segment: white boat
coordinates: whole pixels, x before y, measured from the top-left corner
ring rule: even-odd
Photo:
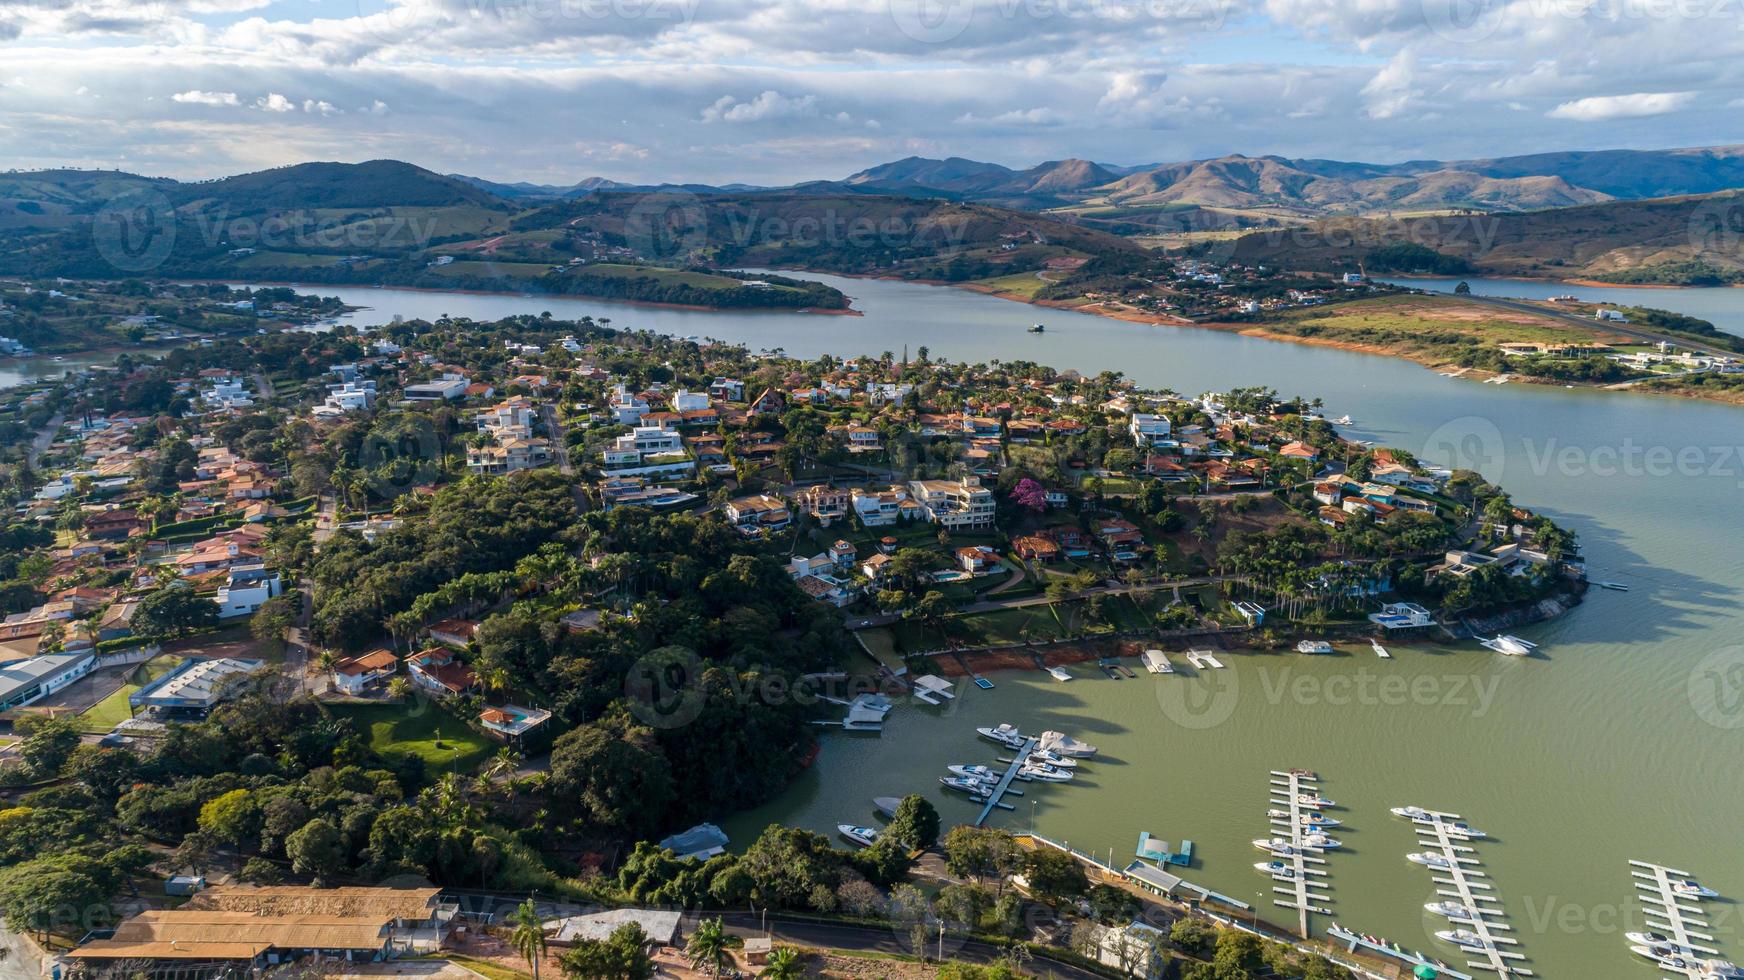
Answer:
[[[1000,774],[985,765],[950,765],[946,767],[950,773],[961,778],[995,782],[1000,778]]]
[[[1323,827],[1335,827],[1341,824],[1340,820],[1318,812],[1304,813],[1298,817],[1298,822],[1302,824]]]
[[[1032,761],[1041,763],[1061,769],[1075,769],[1079,763],[1078,759],[1063,756],[1049,750],[1039,749],[1030,754],[1028,758]]]
[[[1280,861],[1259,862],[1252,865],[1255,869],[1279,879],[1293,880],[1295,876],[1294,869]]]
[[[1478,918],[1478,912],[1472,908],[1453,901],[1444,900],[1425,904],[1424,909],[1429,912],[1456,922],[1475,922]]]
[[[989,740],[1008,747],[1016,749],[1022,748],[1028,740],[1026,736],[1013,726],[1003,723],[994,727],[982,727],[976,729],[978,735]]]
[[[1330,642],[1314,640],[1303,640],[1298,643],[1296,647],[1297,652],[1305,654],[1329,654],[1333,652]]]
[[[1481,640],[1480,644],[1491,650],[1513,656],[1527,656],[1538,645],[1515,636],[1506,634],[1501,634],[1494,637]]]
[[[1097,747],[1075,739],[1056,731],[1044,731],[1040,736],[1039,747],[1068,757],[1083,758],[1094,756],[1097,752]]]
[[[881,834],[877,829],[849,824],[840,824],[837,828],[839,834],[848,840],[862,847],[869,847],[876,842]]]
[[[1175,669],[1168,659],[1164,651],[1152,649],[1144,651],[1141,655],[1141,660],[1148,671],[1154,674],[1175,674]]]
[[[1656,932],[1625,932],[1625,938],[1629,943],[1652,947],[1671,944],[1671,938]]]
[[[1484,831],[1474,828],[1462,821],[1442,822],[1449,836],[1458,839],[1465,839],[1469,840],[1483,838],[1487,836]]]
[[[989,786],[981,780],[954,776],[940,778],[939,782],[947,788],[957,790],[979,799],[985,799],[988,795]]]
[[[1377,639],[1371,638],[1371,646],[1377,656],[1383,659],[1391,659],[1392,655]]]
[[[1466,949],[1480,950],[1492,948],[1490,944],[1480,936],[1468,930],[1458,929],[1460,930],[1442,930],[1435,933],[1435,937]]]
[[[1298,853],[1296,847],[1286,840],[1279,838],[1259,838],[1252,842],[1256,848],[1281,857],[1292,857]]]
[[[1299,805],[1318,807],[1331,807],[1336,805],[1335,801],[1316,794],[1300,794],[1296,797],[1296,801]]]
[[[1062,667],[1058,666],[1048,667],[1048,673],[1055,679],[1062,682],[1071,681],[1073,678],[1071,674]]]
[[[1347,414],[1334,420],[1334,423],[1338,425],[1352,425],[1353,423],[1352,417]]]
[[[1391,808],[1391,812],[1395,815],[1417,821],[1428,821],[1434,819],[1428,810],[1414,805],[1407,805]]]
[[[1341,841],[1323,833],[1315,832],[1303,835],[1300,839],[1301,844],[1307,847],[1325,850],[1335,849],[1343,846]]]
[[[1073,778],[1073,772],[1044,764],[1026,763],[1019,767],[1018,772],[1019,776],[1026,776],[1033,780],[1060,782],[1068,781]]]
[[[1693,880],[1685,879],[1671,882],[1671,891],[1678,896],[1705,898],[1718,898],[1718,892],[1700,885]]]
[[[1626,938],[1631,941],[1631,950],[1641,955],[1656,959],[1675,957],[1681,957],[1687,959],[1699,958],[1700,953],[1689,946],[1678,944],[1663,936],[1653,941],[1647,941],[1644,936],[1652,934],[1626,933]]]
[[[1452,867],[1451,862],[1443,855],[1431,852],[1414,852],[1406,855],[1408,861],[1431,868],[1447,870]]]

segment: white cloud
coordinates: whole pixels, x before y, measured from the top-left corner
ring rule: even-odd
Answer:
[[[256,109],[276,113],[286,113],[295,111],[297,105],[286,97],[276,92],[272,92],[265,96],[257,99],[254,104]]]
[[[310,114],[331,115],[341,112],[330,103],[322,100],[305,99],[302,105],[303,111]]]
[[[1384,120],[1393,118],[1410,106],[1417,93],[1413,86],[1416,69],[1416,59],[1410,50],[1402,51],[1375,73],[1361,91],[1366,103],[1366,112],[1370,119]]]
[[[741,123],[791,118],[809,117],[817,115],[817,98],[813,95],[788,97],[775,90],[767,90],[748,102],[739,102],[732,96],[722,96],[702,111],[701,120],[706,123],[718,122]]]
[[[212,92],[195,89],[177,93],[171,96],[172,101],[179,103],[209,106],[238,106],[240,102],[239,98],[235,92]]]
[[[1695,92],[1661,92],[1589,97],[1562,103],[1548,113],[1549,117],[1585,122],[1654,116],[1678,111],[1695,99]]]

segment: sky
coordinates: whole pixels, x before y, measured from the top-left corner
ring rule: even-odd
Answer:
[[[960,156],[1020,166],[1073,156],[1126,166],[1243,153],[1383,162],[1475,158],[1566,149],[1657,148],[1744,142],[1744,0],[0,0],[0,168],[100,167],[195,180],[313,160],[395,159],[495,180],[566,184],[593,175],[619,180],[772,183],[835,178],[902,156]]]

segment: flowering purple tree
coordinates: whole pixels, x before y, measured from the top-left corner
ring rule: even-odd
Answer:
[[[1019,480],[1010,491],[1009,498],[1013,504],[1023,509],[1036,513],[1046,510],[1046,501],[1043,487],[1031,478],[1026,477]]]

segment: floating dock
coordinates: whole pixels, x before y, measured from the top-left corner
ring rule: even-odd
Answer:
[[[1152,837],[1148,832],[1141,832],[1136,851],[1137,856],[1155,861],[1160,865],[1190,866],[1193,852],[1193,841],[1183,840],[1179,851],[1172,850],[1168,842],[1159,838]]]
[[[1423,815],[1411,818],[1421,846],[1445,858],[1448,868],[1430,868],[1439,896],[1456,901],[1471,913],[1468,918],[1448,919],[1450,929],[1462,929],[1473,933],[1481,940],[1482,948],[1454,945],[1467,955],[1483,958],[1466,961],[1468,966],[1496,973],[1500,977],[1534,977],[1533,971],[1517,965],[1525,956],[1511,948],[1519,945],[1518,940],[1502,934],[1512,932],[1492,885],[1486,882],[1487,874],[1479,869],[1481,862],[1469,842],[1474,839],[1464,826],[1459,814],[1426,810]]]
[[[936,706],[947,700],[955,699],[952,682],[936,675],[929,674],[915,678],[913,682],[913,695],[916,699]]]
[[[1039,740],[1034,737],[1026,737],[1024,746],[1017,753],[999,780],[988,794],[986,803],[974,822],[977,827],[983,826],[994,809],[999,808],[1012,809],[1011,805],[1003,803],[1003,797],[1009,793],[1022,794],[1012,789],[1012,784],[1025,760],[1035,751]]]
[[[1301,798],[1307,794],[1320,799],[1317,776],[1302,770],[1271,771],[1271,802],[1273,807],[1286,809],[1288,818],[1270,818],[1273,836],[1289,841],[1293,852],[1288,858],[1273,854],[1273,858],[1282,861],[1291,872],[1289,876],[1273,875],[1273,892],[1284,897],[1272,899],[1275,906],[1297,910],[1299,922],[1299,933],[1303,939],[1311,939],[1309,913],[1331,914],[1325,904],[1332,900],[1324,891],[1329,885],[1326,881],[1324,849],[1302,843],[1309,830],[1301,818],[1321,808],[1302,804]]]
[[[1206,649],[1190,649],[1186,654],[1189,663],[1197,669],[1220,669],[1226,666],[1215,656],[1213,651]]]
[[[1707,944],[1715,941],[1706,913],[1699,904],[1705,896],[1678,891],[1676,883],[1692,881],[1694,876],[1687,872],[1646,862],[1630,860],[1631,871],[1643,910],[1645,925],[1652,930],[1662,933],[1677,945],[1686,947],[1704,957],[1720,958],[1720,951]],[[1690,969],[1686,975],[1694,980],[1699,980],[1704,974],[1701,968]],[[1676,974],[1680,971],[1661,964],[1660,969]]]
[[[1377,656],[1383,659],[1392,659],[1391,653],[1376,639],[1371,638],[1371,645]]]
[[[1426,965],[1435,971],[1435,976],[1457,980],[1474,980],[1470,975],[1456,971],[1438,961],[1433,961],[1414,951],[1409,951],[1378,937],[1364,936],[1335,923],[1327,930],[1329,935],[1345,944],[1347,951],[1354,952],[1360,949],[1385,957],[1398,960],[1413,966]]]
[[[1176,671],[1163,650],[1151,649],[1143,652],[1141,656],[1141,661],[1149,673],[1156,674],[1172,674]],[[1193,655],[1189,654],[1190,661]]]

